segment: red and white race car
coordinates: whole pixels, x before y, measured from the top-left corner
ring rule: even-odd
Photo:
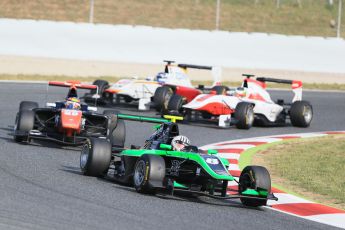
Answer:
[[[262,126],[276,126],[285,125],[287,118],[290,118],[291,124],[298,127],[308,127],[312,121],[313,115],[312,105],[308,102],[302,100],[302,81],[276,79],[272,78],[258,77],[254,80],[254,75],[250,75],[244,74],[245,78],[241,87],[234,90],[229,90],[222,94],[218,94],[214,91],[208,94],[200,94],[190,102],[185,98],[179,95],[172,96],[168,105],[168,110],[170,114],[181,114],[187,121],[198,120],[201,118],[209,120],[217,120],[219,126],[226,127],[234,124],[237,128],[244,129],[248,129],[254,124]],[[266,89],[266,82],[271,82],[287,84],[291,84],[292,89],[294,96],[291,103],[285,103],[282,99],[274,103]]]
[[[84,95],[84,100],[88,103],[93,103],[97,101],[98,104],[108,104],[113,105],[122,101],[129,103],[133,101],[138,101],[138,110],[148,110],[153,104],[157,111],[165,111],[171,96],[174,94],[180,95],[185,98],[189,102],[198,95],[202,93],[205,89],[202,85],[197,88],[193,87],[190,79],[187,73],[187,68],[211,70],[215,83],[219,77],[214,75],[220,75],[220,68],[205,66],[185,64],[176,64],[172,61],[166,61],[164,72],[158,73],[154,78],[140,79],[133,78],[131,79],[122,79],[110,86],[107,81],[101,80],[96,80],[93,84],[98,86],[99,91],[97,94],[96,90],[92,90]]]

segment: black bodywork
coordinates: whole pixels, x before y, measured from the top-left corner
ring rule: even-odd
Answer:
[[[34,139],[43,139],[48,140],[67,145],[81,145],[85,143],[86,138],[91,137],[107,137],[108,126],[110,122],[108,116],[87,111],[87,105],[82,105],[82,123],[80,133],[73,132],[72,136],[67,136],[61,126],[60,116],[63,102],[57,102],[55,108],[36,108],[31,110],[34,114],[34,125],[32,130],[28,131],[15,130],[14,135],[19,136],[23,136],[27,137],[27,140]],[[16,121],[17,123],[18,117],[20,112],[17,113]]]

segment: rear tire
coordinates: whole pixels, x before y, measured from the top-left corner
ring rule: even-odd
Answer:
[[[254,116],[253,105],[249,103],[245,102],[241,102],[237,104],[235,111],[235,119],[237,120],[236,127],[239,129],[250,129],[252,126],[254,122]]]
[[[175,94],[170,98],[168,105],[168,111],[175,111],[181,113],[183,109],[183,107],[182,107],[186,102],[186,101],[182,96]]]
[[[16,142],[20,142],[27,141],[28,139],[28,132],[34,128],[35,114],[35,112],[31,110],[22,110],[17,113],[14,130],[14,139]],[[21,133],[22,134],[26,133],[26,136],[21,135],[17,135],[17,133]]]
[[[293,126],[302,127],[309,127],[313,117],[313,111],[312,106],[309,102],[305,101],[295,101],[292,105],[290,111],[290,117],[291,123]]]
[[[103,114],[109,117],[108,130],[108,134],[107,138],[110,142],[112,146],[120,147],[124,147],[126,135],[126,130],[125,123],[123,120],[119,120],[117,116],[118,112],[120,111],[112,110],[104,110]]]
[[[156,192],[156,187],[163,187],[163,182],[165,175],[165,163],[164,159],[160,156],[156,155],[144,154],[138,159],[135,165],[134,170],[133,183],[135,188],[137,192],[142,193],[147,193],[151,194]]]
[[[157,88],[153,97],[153,102],[154,100],[155,107],[158,112],[165,111],[168,109],[168,105],[171,97],[172,97],[174,93],[171,87],[163,86]]]
[[[91,176],[99,177],[103,177],[107,172],[110,164],[111,158],[111,146],[109,142],[103,139],[91,138],[87,140],[87,143],[83,147],[81,151],[80,160],[80,167],[84,175]]]
[[[244,169],[241,173],[239,180],[239,192],[240,194],[247,189],[253,189],[257,190],[259,188],[264,189],[268,191],[268,193],[271,193],[271,181],[269,173],[265,167],[259,166],[248,166],[244,168]],[[267,199],[256,199],[240,198],[241,201],[243,205],[254,207],[263,206],[267,204]]]
[[[96,80],[93,82],[93,86],[94,85],[98,86],[98,94],[102,96],[103,93],[105,89],[109,87],[109,83],[107,81],[101,80]],[[90,92],[91,94],[95,94],[97,93],[97,89],[91,89]]]
[[[91,89],[89,93],[85,93],[84,97],[84,101],[87,103],[96,103],[102,105],[104,105],[108,103],[108,102],[112,102],[112,96],[110,97],[106,97],[104,93],[104,90],[108,88],[109,88],[109,84],[107,81],[101,80],[97,80],[93,82],[93,86],[94,85],[98,86],[98,95],[101,97],[97,99],[92,97],[96,94],[97,94],[97,89]]]
[[[22,101],[21,103],[20,101],[19,111],[26,110],[31,110],[39,107],[38,103],[37,102],[29,101]]]
[[[109,138],[111,145],[114,146],[118,147],[123,148],[125,144],[126,135],[126,131],[125,122],[122,120],[118,120],[115,128],[113,129],[108,138]]]

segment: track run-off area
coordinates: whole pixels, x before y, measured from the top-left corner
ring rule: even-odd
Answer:
[[[82,176],[79,166],[80,153],[78,149],[62,148],[55,144],[35,142],[31,145],[14,143],[12,135],[13,126],[20,101],[24,100],[37,101],[40,106],[44,106],[47,100],[51,102],[64,99],[67,89],[59,88],[49,88],[49,95],[46,96],[47,84],[22,83],[0,83],[0,214],[0,229],[184,229],[255,229],[337,229],[330,226],[289,215],[266,208],[246,208],[238,200],[228,201],[218,201],[208,198],[197,198],[182,196],[173,197],[162,195],[153,196],[138,194],[135,189],[115,183],[110,180]],[[304,100],[310,101],[314,110],[314,118],[309,128],[296,128],[291,126],[268,128],[254,127],[249,130],[239,130],[233,127],[226,129],[213,128],[194,125],[180,125],[180,133],[189,137],[194,145],[201,146],[217,142],[261,136],[326,131],[345,130],[345,93],[337,92],[327,92],[303,91]],[[152,124],[133,122],[126,122],[127,133],[126,144],[142,145],[146,139],[153,131]],[[124,113],[139,114],[147,116],[156,116],[154,111],[138,113],[135,106],[126,107],[122,106],[116,109]],[[283,99],[287,101],[292,98],[292,91],[271,91],[272,99]],[[101,113],[104,108],[98,108]]]

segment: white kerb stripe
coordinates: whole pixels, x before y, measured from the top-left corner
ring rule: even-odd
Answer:
[[[297,197],[293,195],[285,193],[274,193],[274,194],[278,199],[278,201],[275,201],[269,200],[268,203],[270,205],[287,204],[292,203],[315,203],[310,201],[309,201],[305,199]]]
[[[334,226],[342,228],[345,228],[345,213],[341,214],[326,214],[316,215],[304,217],[304,218],[318,222]]]
[[[241,144],[228,144],[230,145],[217,146],[213,146],[213,149],[226,149],[230,148],[237,149],[241,149],[245,150],[250,148],[255,147],[255,145]]]

